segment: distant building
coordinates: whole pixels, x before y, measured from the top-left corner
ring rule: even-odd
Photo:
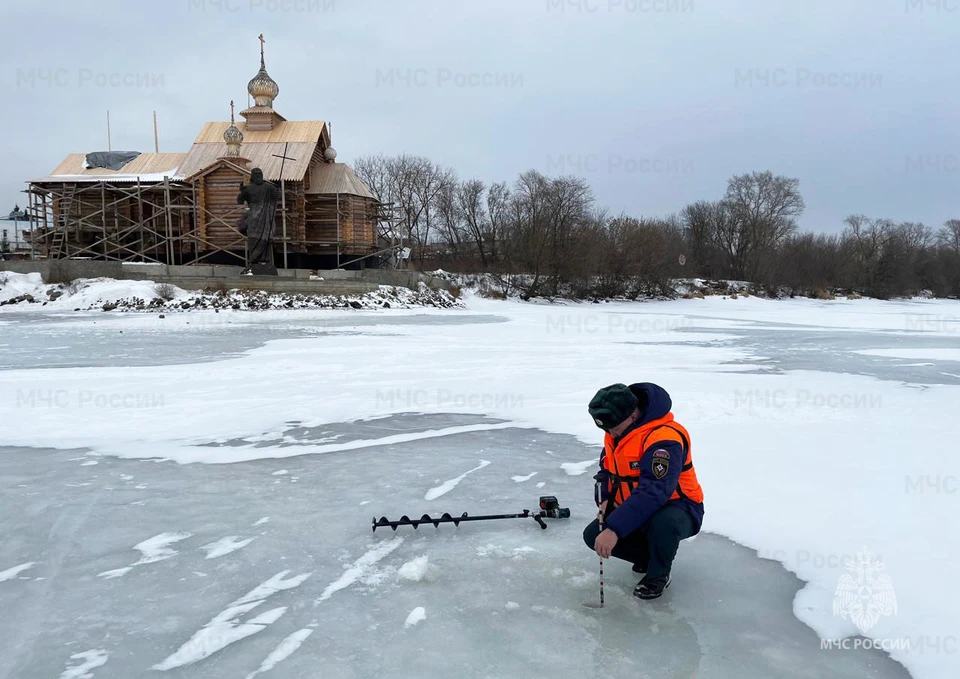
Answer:
[[[254,105],[238,113],[246,120],[234,123],[232,101],[230,121],[204,123],[190,149],[184,153],[101,152],[69,154],[49,175],[28,182],[32,226],[28,233],[39,256],[47,258],[75,258],[179,264],[244,264],[246,239],[236,227],[245,207],[236,203],[241,182],[249,182],[251,169],[261,167],[265,179],[283,188],[286,212],[278,204],[273,261],[280,267],[286,251],[290,267],[319,268],[376,266],[379,262],[378,236],[380,224],[388,219],[387,210],[347,164],[337,163],[328,124],[323,121],[288,121],[273,108],[280,87],[266,72],[261,42],[260,70],[246,86]]]
[[[29,257],[31,250],[26,234],[30,229],[28,213],[17,205],[6,217],[0,217],[0,256],[5,259],[20,259]]]

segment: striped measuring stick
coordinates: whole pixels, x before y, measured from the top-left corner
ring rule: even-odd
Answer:
[[[600,607],[602,608],[604,605],[604,560],[601,556],[600,561]],[[602,518],[599,523],[599,527],[601,532],[604,530],[604,526]]]

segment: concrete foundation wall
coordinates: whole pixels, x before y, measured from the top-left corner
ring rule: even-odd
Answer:
[[[66,282],[79,278],[95,278],[102,277],[125,280],[149,280],[171,284],[190,290],[220,287],[311,294],[361,294],[374,291],[380,285],[388,285],[416,290],[421,282],[433,289],[444,289],[456,295],[458,291],[449,282],[417,271],[372,269],[360,270],[323,270],[316,272],[323,281],[311,280],[312,271],[303,269],[278,270],[278,277],[250,277],[241,275],[242,267],[219,265],[192,265],[186,266],[77,260],[41,260],[37,261],[0,261],[0,270],[21,273],[40,273],[45,282]]]

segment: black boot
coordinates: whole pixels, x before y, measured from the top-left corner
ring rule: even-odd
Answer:
[[[634,591],[634,596],[644,600],[649,600],[659,598],[670,583],[670,578],[669,574],[663,577],[649,580],[645,578],[638,583]]]
[[[647,566],[645,564],[641,565],[640,563],[635,563],[632,568],[632,572],[639,574],[646,574],[647,570]]]

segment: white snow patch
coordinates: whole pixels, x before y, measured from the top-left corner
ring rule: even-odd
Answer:
[[[424,607],[417,607],[412,610],[405,620],[404,626],[407,628],[414,626],[426,618],[426,612]]]
[[[444,495],[452,490],[470,474],[483,468],[491,464],[491,461],[481,460],[479,465],[455,478],[447,481],[438,486],[432,488],[425,494],[424,499],[428,501],[434,500]]]
[[[107,571],[97,574],[100,578],[109,579],[125,576],[133,567],[159,562],[175,556],[180,553],[169,546],[193,536],[189,533],[162,533],[141,542],[133,547],[143,554],[138,561],[127,567]]]
[[[68,665],[64,672],[61,674],[59,679],[92,679],[94,676],[92,670],[102,666],[106,663],[109,657],[109,653],[103,649],[93,649],[87,651],[71,655],[70,660],[78,663],[73,665]]]
[[[598,460],[596,459],[589,460],[577,463],[563,463],[560,465],[566,474],[572,476],[577,476],[586,473],[590,468],[598,465]]]
[[[520,606],[517,602],[509,601],[505,604],[505,609],[510,610],[516,610],[520,608]]]
[[[241,539],[235,536],[227,536],[209,544],[203,546],[201,549],[208,551],[206,559],[215,559],[227,555],[248,545],[256,538]]]
[[[401,565],[397,573],[399,581],[412,582],[421,582],[427,575],[430,567],[427,555],[423,555]]]
[[[125,575],[132,570],[132,566],[129,566],[116,569],[105,571],[98,574],[98,577],[105,579],[113,579],[121,577]]]
[[[297,631],[288,636],[270,653],[257,670],[247,675],[247,679],[252,679],[258,674],[270,671],[278,664],[294,653],[313,632],[312,629],[305,628]]]
[[[513,482],[519,483],[527,481],[534,477],[537,473],[536,471],[532,473],[525,476],[512,476],[511,478]]]
[[[377,563],[398,548],[403,542],[404,538],[394,538],[393,540],[383,543],[369,550],[355,561],[336,581],[327,586],[324,591],[317,600],[318,603],[327,600],[335,593],[350,586],[363,576]]]
[[[100,463],[96,460],[89,460],[80,464],[80,466],[94,466],[99,464]]]
[[[270,519],[270,517],[263,517],[254,523],[253,526],[255,527],[268,523]]]
[[[289,471],[285,469],[281,469],[272,473],[272,475],[277,476],[283,476],[289,474]]]
[[[546,483],[544,482],[538,482],[536,485],[537,488],[541,488],[545,487]]]
[[[240,617],[261,605],[270,597],[279,592],[299,587],[312,573],[306,573],[285,579],[289,571],[282,571],[263,583],[232,603],[197,632],[173,654],[150,669],[164,671],[192,664],[202,660],[236,642],[259,632],[280,619],[286,611],[286,607],[273,608],[246,622],[240,622]]]
[[[17,577],[22,572],[32,568],[35,564],[35,562],[29,562],[5,570],[0,572],[0,582],[11,580]]]
[[[142,558],[132,565],[135,566],[153,563],[168,559],[176,556],[179,552],[170,548],[172,544],[192,537],[192,534],[183,532],[181,533],[165,533],[159,534],[136,545],[134,548],[143,554]]]

